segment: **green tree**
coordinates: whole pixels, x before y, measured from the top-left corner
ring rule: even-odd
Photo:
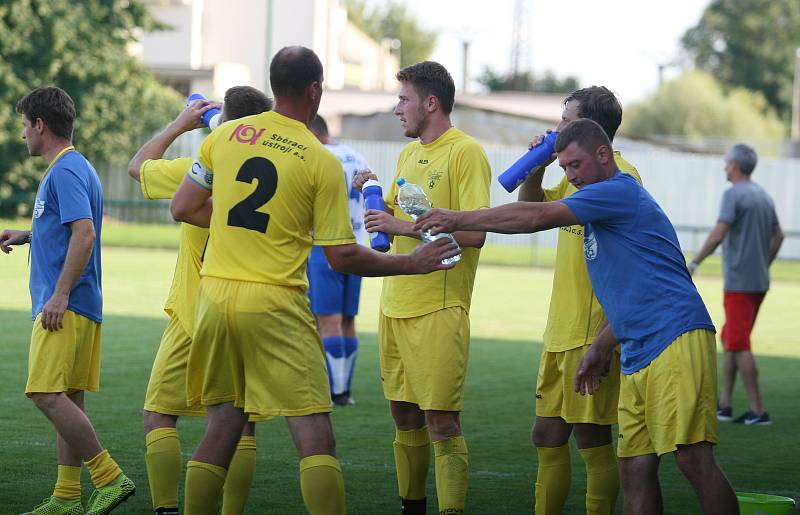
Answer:
[[[408,11],[407,7],[402,3],[396,0],[390,0],[383,7],[377,6],[368,7],[366,0],[345,0],[349,20],[376,41],[380,42],[383,38],[396,39],[401,42],[400,51],[400,66],[405,67],[427,59],[435,47],[438,35],[433,31],[427,31],[422,28]]]
[[[67,91],[75,101],[78,117],[75,126],[74,143],[98,168],[115,160],[128,160],[143,138],[164,123],[164,112],[174,112],[181,101],[173,90],[160,86],[140,62],[129,54],[128,47],[141,31],[163,28],[151,18],[140,0],[8,0],[0,4],[0,144],[0,215],[23,215],[29,212],[27,196],[34,192],[41,176],[42,162],[28,157],[25,145],[21,138],[21,123],[15,109],[16,102],[33,88],[44,85],[55,85]]]
[[[725,85],[738,86],[762,93],[769,104],[785,119],[789,118],[791,103],[791,93],[796,48],[800,47],[800,0],[713,0],[705,10],[698,24],[686,32],[682,39],[682,45],[693,58],[696,66],[709,72]]]
[[[540,93],[569,93],[579,88],[578,78],[571,76],[560,78],[551,71],[546,71],[540,78],[530,72],[501,74],[486,66],[477,80],[491,91],[526,91]]]
[[[696,139],[711,138],[740,138],[750,140],[761,140],[780,139],[786,136],[784,126],[771,109],[762,95],[742,88],[732,88],[726,92],[720,82],[704,71],[690,71],[676,79],[663,83],[652,97],[626,108],[622,133],[636,136],[681,135]]]

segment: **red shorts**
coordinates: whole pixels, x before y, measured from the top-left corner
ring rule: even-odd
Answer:
[[[720,336],[725,350],[731,352],[746,351],[751,349],[750,335],[753,327],[761,304],[767,292],[736,292],[724,291],[724,305],[726,320]]]

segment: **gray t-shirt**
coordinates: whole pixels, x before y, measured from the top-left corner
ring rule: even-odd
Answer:
[[[730,229],[723,241],[724,290],[728,291],[741,292],[766,292],[769,288],[769,247],[774,228],[778,221],[772,198],[761,186],[749,180],[737,182],[723,194],[722,203],[718,221],[730,224]]]

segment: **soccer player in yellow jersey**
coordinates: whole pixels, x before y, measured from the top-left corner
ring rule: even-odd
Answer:
[[[543,339],[544,349],[541,356],[536,389],[536,417],[532,432],[532,440],[537,449],[538,463],[535,496],[537,514],[561,514],[570,487],[571,475],[571,462],[568,442],[570,434],[574,435],[578,451],[585,463],[587,474],[586,511],[589,515],[613,513],[619,487],[617,464],[612,442],[611,425],[617,423],[617,405],[619,394],[619,360],[616,354],[612,360],[610,369],[599,390],[592,396],[583,396],[574,391],[573,385],[577,364],[594,341],[599,338],[613,338],[600,305],[594,294],[588,275],[584,255],[583,227],[576,225],[559,228],[555,270],[548,319]],[[563,102],[562,119],[555,130],[560,131],[568,123],[579,118],[588,118],[597,122],[612,141],[622,119],[622,107],[613,93],[603,86],[593,86],[573,91]],[[545,167],[550,161],[530,175],[520,188],[518,201],[549,202],[566,198],[579,190],[564,177],[554,188],[542,190],[542,181]],[[636,169],[623,159],[619,151],[614,151],[614,158],[620,170],[641,181]],[[542,140],[540,135],[531,143],[538,144]]]
[[[182,224],[179,250],[172,286],[164,308],[170,319],[159,346],[147,390],[144,409],[144,424],[147,450],[146,463],[153,507],[158,515],[178,514],[178,493],[182,462],[180,443],[176,424],[179,416],[205,416],[205,410],[201,405],[186,406],[186,369],[191,341],[203,253],[208,239],[208,229]],[[166,150],[181,134],[204,126],[201,119],[204,112],[220,104],[207,101],[196,101],[190,105],[169,125],[140,148],[129,163],[128,171],[132,178],[140,182],[143,195],[149,199],[171,199],[193,162],[193,158],[162,159]],[[255,471],[256,446],[254,424],[251,420],[245,427],[235,453],[225,485],[222,514],[242,514]],[[270,110],[273,102],[262,92],[249,86],[236,86],[226,91],[222,111],[222,121],[232,120]]]
[[[460,232],[453,236],[464,250],[457,268],[425,276],[388,278],[384,281],[379,329],[381,374],[385,396],[389,401],[396,428],[394,451],[403,514],[421,514],[426,512],[426,482],[433,442],[437,494],[440,513],[456,514],[464,511],[468,480],[468,452],[461,428],[460,419],[469,348],[469,311],[473,284],[480,251],[485,239],[484,232]],[[452,126],[450,115],[454,102],[455,84],[446,69],[436,62],[422,62],[401,70],[397,75],[401,85],[395,115],[399,117],[406,136],[419,139],[405,146],[398,159],[396,179],[401,177],[422,187],[434,207],[464,210],[488,208],[491,171],[485,152],[474,139]],[[413,230],[413,221],[396,204],[398,187],[394,181],[386,195],[386,212],[368,210],[365,220],[368,232],[383,231],[394,236],[392,252],[407,252],[419,243],[420,233]],[[368,172],[357,177],[359,188]]]
[[[222,490],[232,455],[248,416],[285,416],[300,457],[300,485],[306,508],[312,514],[340,515],[345,513],[344,488],[329,417],[331,406],[324,354],[307,299],[306,261],[312,244],[324,246],[326,255],[334,270],[365,275],[424,273],[451,267],[440,261],[459,252],[451,242],[423,245],[409,256],[383,255],[355,243],[340,162],[306,128],[316,114],[322,95],[323,66],[314,52],[304,47],[283,47],[270,63],[270,83],[276,99],[274,111],[222,124],[207,137],[192,168],[173,198],[171,207],[174,218],[201,226],[210,224],[210,236],[202,268],[196,320],[188,367],[188,400],[208,407],[207,431],[187,467],[185,515],[218,514]],[[209,201],[213,190],[213,212]]]

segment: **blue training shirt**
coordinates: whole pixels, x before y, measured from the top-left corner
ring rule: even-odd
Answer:
[[[63,267],[71,234],[70,223],[82,219],[93,220],[96,238],[89,262],[71,291],[67,309],[100,323],[102,319],[101,258],[100,246],[103,206],[103,195],[100,181],[94,168],[84,156],[72,148],[58,156],[40,183],[36,198],[33,215],[31,247],[31,269],[29,285],[32,303],[32,319],[36,318],[52,295]]]
[[[672,342],[685,332],[696,329],[715,330],[706,308],[691,279],[672,224],[651,195],[631,176],[618,171],[610,179],[583,187],[571,196],[559,201],[565,203],[584,227],[584,248],[587,267],[594,291],[621,346],[621,369],[624,374],[631,374],[647,366]]]

